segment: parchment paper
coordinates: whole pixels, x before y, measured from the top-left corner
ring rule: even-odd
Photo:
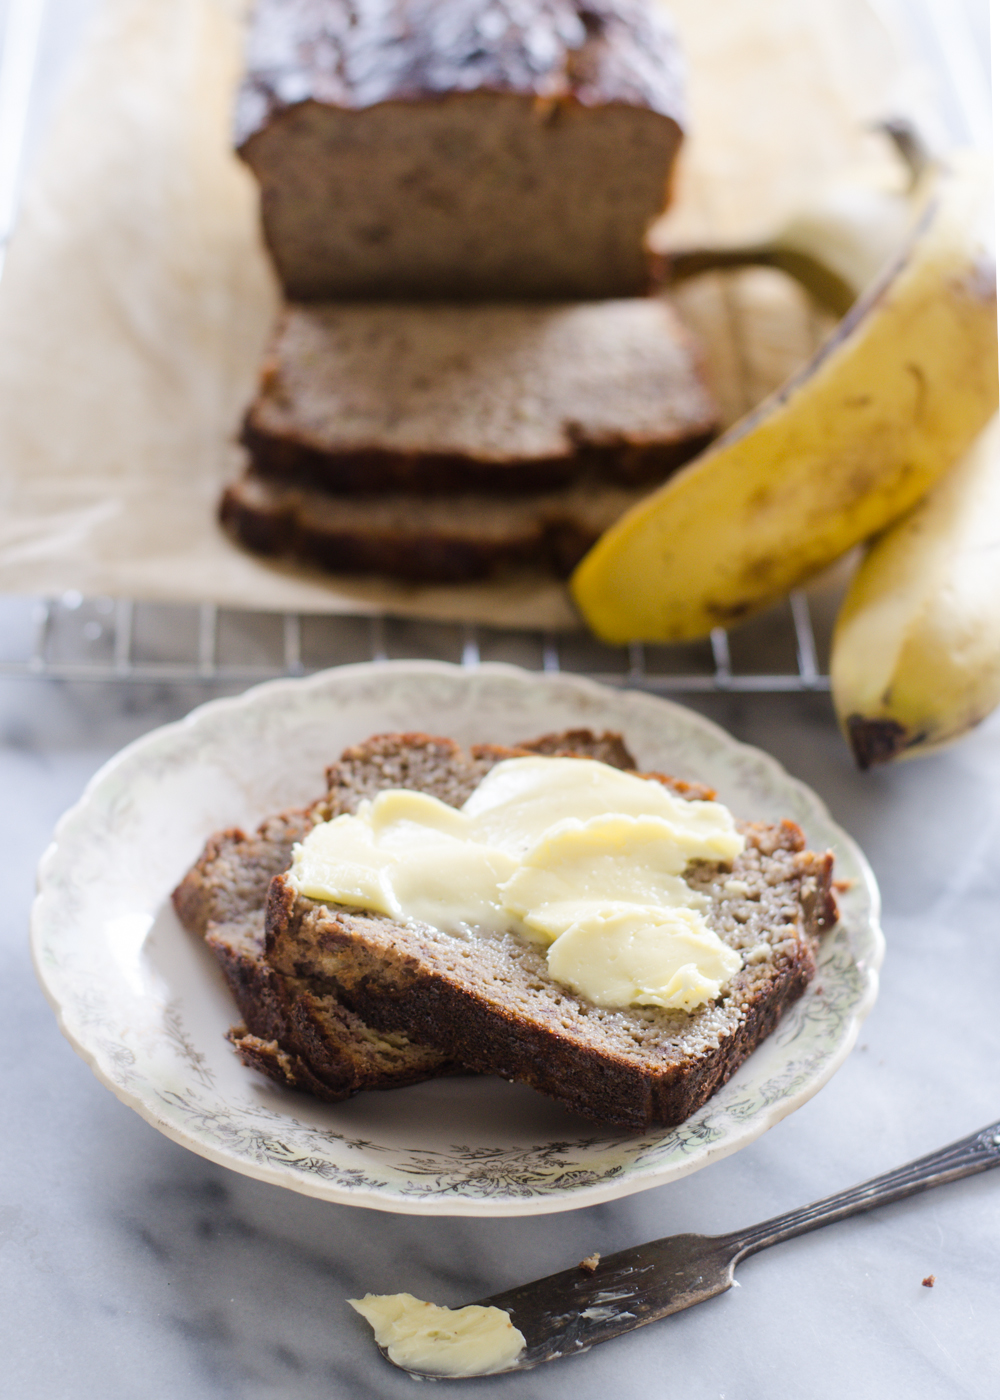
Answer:
[[[384,611],[403,615],[558,628],[579,625],[562,586],[529,578],[460,587],[411,587],[378,580],[331,579],[260,562],[231,545],[214,522],[220,487],[242,467],[234,432],[254,388],[258,363],[277,305],[276,289],[257,234],[256,187],[229,147],[230,108],[241,60],[243,0],[105,0],[31,180],[0,288],[0,591],[51,595],[70,588],[93,594],[300,611]],[[912,85],[892,38],[864,0],[675,0],[671,5],[688,56],[693,119],[674,209],[663,224],[660,241],[677,242],[765,229],[809,188],[845,167],[889,161],[886,145],[864,126],[913,102]],[[711,371],[728,421],[777,384],[823,332],[803,297],[772,273],[703,279],[684,290],[681,308],[706,337]]]

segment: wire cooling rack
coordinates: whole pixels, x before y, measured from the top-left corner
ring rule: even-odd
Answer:
[[[208,605],[177,606],[107,598],[87,598],[72,591],[54,599],[0,599],[0,677],[95,682],[162,682],[233,686],[281,676],[303,675],[336,664],[417,656],[455,662],[472,669],[485,661],[506,661],[546,672],[572,671],[609,683],[663,693],[723,691],[761,692],[822,691],[830,687],[823,669],[832,618],[830,599],[797,592],[764,615],[730,632],[718,628],[702,641],[666,646],[634,643],[626,647],[605,646],[584,632],[559,633],[372,616],[250,612]]]

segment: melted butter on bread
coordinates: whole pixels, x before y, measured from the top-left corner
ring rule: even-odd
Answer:
[[[360,805],[356,814],[319,824],[295,850],[290,880],[302,895],[454,931],[470,927],[510,930],[547,945],[551,976],[594,1003],[615,1008],[638,1004],[690,1011],[715,998],[741,965],[741,958],[710,929],[702,912],[707,901],[687,885],[682,874],[692,860],[730,863],[744,848],[730,812],[721,803],[683,800],[658,783],[588,759],[533,757],[502,761],[489,772],[460,810],[422,793],[393,788]]]

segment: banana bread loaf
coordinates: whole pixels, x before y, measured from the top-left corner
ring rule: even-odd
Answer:
[[[246,74],[237,103],[236,146],[260,183],[263,232],[287,295],[293,299],[595,297],[633,295],[646,290],[645,229],[663,208],[683,118],[681,66],[672,28],[654,0],[403,0],[388,6],[370,0],[257,0],[249,36]]]
[[[568,485],[585,473],[625,487],[660,480],[709,441],[718,417],[692,337],[664,298],[634,298],[601,302],[535,305],[302,305],[286,307],[265,364],[258,394],[246,417],[244,439],[258,475],[339,492],[373,492],[386,490],[538,492]]]

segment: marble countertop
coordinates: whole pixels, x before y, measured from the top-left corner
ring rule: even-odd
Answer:
[[[103,1088],[63,1038],[31,970],[26,936],[34,870],[59,816],[103,761],[128,741],[220,692],[201,687],[0,681],[0,774],[5,862],[0,934],[2,1023],[7,1027],[6,1136],[0,1149],[0,1305],[5,1324],[1,1390],[35,1400],[311,1400],[409,1396],[415,1383],[383,1362],[347,1296],[404,1290],[451,1306],[648,1239],[684,1231],[720,1233],[767,1218],[919,1157],[1000,1118],[997,989],[1000,985],[1000,714],[953,750],[866,776],[854,771],[824,695],[711,696],[696,705],[745,741],[761,745],[817,791],[867,853],[881,886],[888,946],[879,998],[850,1058],[817,1096],[749,1147],[678,1182],[612,1203],[555,1216],[494,1219],[408,1217],[327,1204],[243,1177],[193,1155],[156,1132]],[[740,1265],[738,1289],[576,1358],[521,1375],[454,1383],[448,1394],[586,1400],[844,1400],[992,1400],[1000,1391],[1000,1172],[988,1172],[775,1247]],[[95,0],[49,0],[24,165]],[[926,16],[945,16],[942,6],[883,0],[879,10],[905,27],[932,69],[941,47]],[[983,0],[958,0],[947,12],[981,41],[986,23]],[[960,135],[974,103],[952,83],[950,123]]]
[[[883,892],[888,947],[880,997],[845,1065],[816,1097],[745,1150],[678,1182],[621,1201],[555,1216],[503,1219],[412,1218],[326,1204],[238,1176],[172,1144],[114,1099],[64,1041],[31,971],[26,938],[33,872],[56,820],[100,763],[127,741],[208,698],[204,687],[95,685],[23,680],[0,685],[5,873],[0,990],[9,1045],[0,1209],[7,1393],[43,1400],[177,1400],[282,1400],[409,1395],[414,1383],[384,1363],[345,1298],[366,1291],[407,1291],[451,1306],[646,1239],[683,1231],[717,1233],[746,1225],[876,1175],[987,1125],[1000,1115],[996,996],[1000,978],[1000,715],[941,755],[864,775],[853,770],[824,695],[707,696],[698,707],[746,741],[762,745],[819,793],[870,858]],[[996,1323],[1000,1310],[1000,1173],[986,1173],[776,1247],[741,1264],[738,1289],[574,1359],[521,1375],[451,1384],[455,1395],[677,1397],[689,1400],[993,1397],[1000,1386]]]

